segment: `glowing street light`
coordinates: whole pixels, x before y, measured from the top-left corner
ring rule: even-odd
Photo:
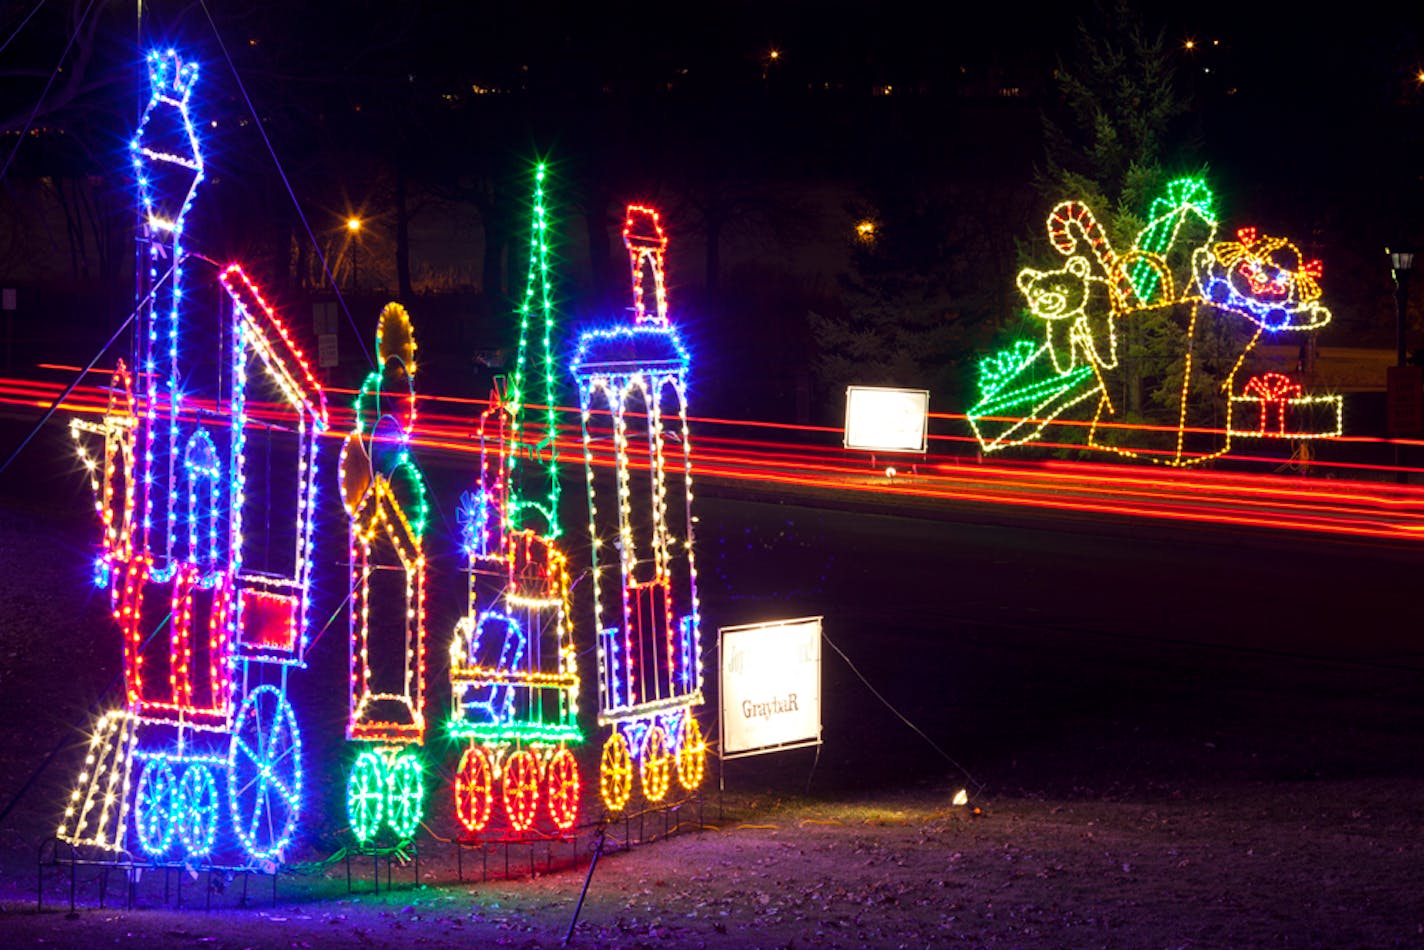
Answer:
[[[763,81],[768,79],[771,69],[779,62],[781,55],[779,48],[771,47],[767,51],[761,61],[761,77]]]
[[[346,227],[352,242],[352,273],[351,288],[353,292],[357,289],[359,282],[359,236],[363,223],[359,217],[351,216],[346,220]]]
[[[859,222],[855,225],[855,230],[858,240],[865,244],[873,243],[876,237],[876,225],[874,221],[867,219]]]
[[[1386,252],[1389,257],[1396,290],[1395,294],[1397,342],[1397,366],[1406,366],[1406,326],[1408,279],[1412,270],[1415,255],[1411,251],[1391,250],[1387,248]]]

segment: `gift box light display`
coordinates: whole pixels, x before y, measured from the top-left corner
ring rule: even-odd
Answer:
[[[579,679],[570,612],[570,577],[566,558],[555,541],[559,534],[557,371],[554,359],[555,320],[549,269],[549,223],[544,194],[546,166],[536,167],[528,278],[520,313],[518,353],[507,393],[496,391],[479,424],[480,462],[478,489],[463,495],[457,515],[468,573],[467,611],[454,630],[450,655],[452,706],[448,734],[465,745],[456,773],[455,812],[466,833],[491,833],[496,800],[501,801],[505,839],[533,832],[542,794],[550,822],[559,833],[569,831],[577,819],[581,786],[578,766],[570,748],[584,741],[578,722]]]
[[[599,725],[613,727],[601,751],[599,785],[606,808],[617,813],[629,803],[636,769],[645,801],[655,803],[666,798],[673,769],[681,786],[690,791],[701,785],[706,746],[694,712],[702,703],[703,670],[693,541],[692,466],[686,406],[690,358],[678,332],[669,319],[665,269],[667,238],[655,209],[630,205],[622,232],[633,276],[633,322],[588,331],[581,335],[571,369],[578,382],[589,506],[595,631],[597,636]],[[652,309],[646,295],[650,278]]]
[[[1320,261],[1306,260],[1291,241],[1240,228],[1234,241],[1217,241],[1215,197],[1202,179],[1184,178],[1171,182],[1149,210],[1148,221],[1128,251],[1118,254],[1090,209],[1079,201],[1062,202],[1051,212],[1046,229],[1053,248],[1067,260],[1052,270],[1024,269],[1016,280],[1031,315],[1043,323],[1042,341],[1021,340],[980,362],[980,401],[967,413],[983,451],[991,452],[1037,440],[1053,421],[1092,409],[1087,446],[1175,466],[1199,465],[1230,451],[1232,437],[1325,438],[1341,434],[1341,400],[1334,396],[1305,396],[1295,390],[1297,424],[1292,427],[1242,426],[1232,420],[1244,405],[1258,401],[1264,382],[1254,379],[1238,389],[1237,379],[1261,339],[1315,331],[1329,323],[1331,312],[1320,303]],[[1161,373],[1169,422],[1159,426],[1117,426],[1108,422],[1121,418],[1133,368],[1123,341],[1124,330],[1151,317],[1170,357]],[[1203,426],[1197,414],[1219,423]]]
[[[107,411],[99,421],[74,420],[70,426],[90,478],[103,531],[95,581],[108,588],[123,643],[124,703],[101,716],[57,833],[62,840],[122,855],[135,837],[139,851],[151,860],[205,861],[236,867],[280,861],[297,825],[303,794],[302,738],[286,691],[288,671],[305,666],[317,477],[317,440],[329,423],[323,393],[284,325],[252,279],[235,263],[216,275],[224,303],[215,312],[194,302],[205,295],[185,293],[200,259],[190,256],[183,240],[204,174],[204,159],[191,108],[197,66],[168,50],[147,56],[150,95],[129,148],[139,203],[140,276],[132,372],[121,362],[113,374]],[[226,343],[227,357],[214,362],[207,355]],[[260,422],[248,409],[261,402]]]

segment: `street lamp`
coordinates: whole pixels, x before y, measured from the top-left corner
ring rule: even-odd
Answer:
[[[1396,288],[1395,294],[1397,314],[1397,365],[1402,366],[1406,365],[1406,325],[1407,303],[1407,283],[1414,260],[1414,253],[1406,251],[1390,251],[1386,249],[1390,259]]]
[[[359,217],[352,216],[347,219],[346,224],[352,243],[352,275],[351,288],[354,292],[358,288],[359,278],[359,234],[363,224]]]

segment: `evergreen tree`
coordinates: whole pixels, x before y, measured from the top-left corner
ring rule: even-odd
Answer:
[[[1178,84],[1172,54],[1161,28],[1153,32],[1126,0],[1099,1],[1089,18],[1078,23],[1072,57],[1060,62],[1055,72],[1059,99],[1045,115],[1046,166],[1038,172],[1038,189],[1050,203],[1074,198],[1092,207],[1115,249],[1129,249],[1145,224],[1145,211],[1172,178],[1195,169],[1191,163],[1194,144],[1185,120],[1190,103]],[[1140,312],[1119,326],[1119,346],[1124,392],[1107,394],[1129,420],[1140,421],[1175,402],[1177,394],[1170,381],[1172,368],[1181,366],[1185,354],[1179,348],[1181,315],[1162,310]],[[1040,240],[1027,244],[1033,266],[1062,264]]]
[[[860,220],[870,223],[874,229],[853,235],[852,269],[841,278],[841,313],[808,315],[817,351],[814,369],[827,404],[849,384],[922,388],[943,393],[957,383],[958,365],[969,351],[968,333],[957,309],[949,270],[951,206],[946,196],[929,193],[927,189],[907,185],[884,189],[874,202],[857,209]]]

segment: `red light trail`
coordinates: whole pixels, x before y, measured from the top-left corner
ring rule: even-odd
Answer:
[[[1307,478],[1296,475],[1147,467],[1141,465],[1056,460],[980,461],[962,415],[931,413],[940,428],[963,427],[965,435],[932,434],[929,454],[892,457],[896,467],[913,469],[913,475],[888,477],[872,467],[866,454],[842,449],[839,428],[693,416],[696,479],[724,480],[758,490],[793,487],[840,493],[845,497],[967,504],[1015,509],[1308,532],[1357,538],[1424,540],[1424,487],[1383,481]],[[470,455],[478,452],[473,429],[485,400],[423,395],[413,443],[430,454]],[[62,382],[0,377],[0,406],[19,410],[47,408],[63,389]],[[93,384],[78,387],[59,409],[72,413],[102,414],[108,391]],[[1424,469],[1332,461],[1328,468],[1383,473],[1422,473]],[[577,428],[566,425],[557,440],[559,451],[571,459],[583,453]],[[1424,446],[1424,441],[1346,437],[1346,444]],[[331,432],[341,433],[349,429],[349,411],[334,405]],[[1231,462],[1282,465],[1283,459],[1231,456]],[[273,418],[259,403],[248,403],[249,415],[257,419]],[[47,365],[41,369],[73,373],[76,368]],[[212,411],[199,403],[194,412]]]

